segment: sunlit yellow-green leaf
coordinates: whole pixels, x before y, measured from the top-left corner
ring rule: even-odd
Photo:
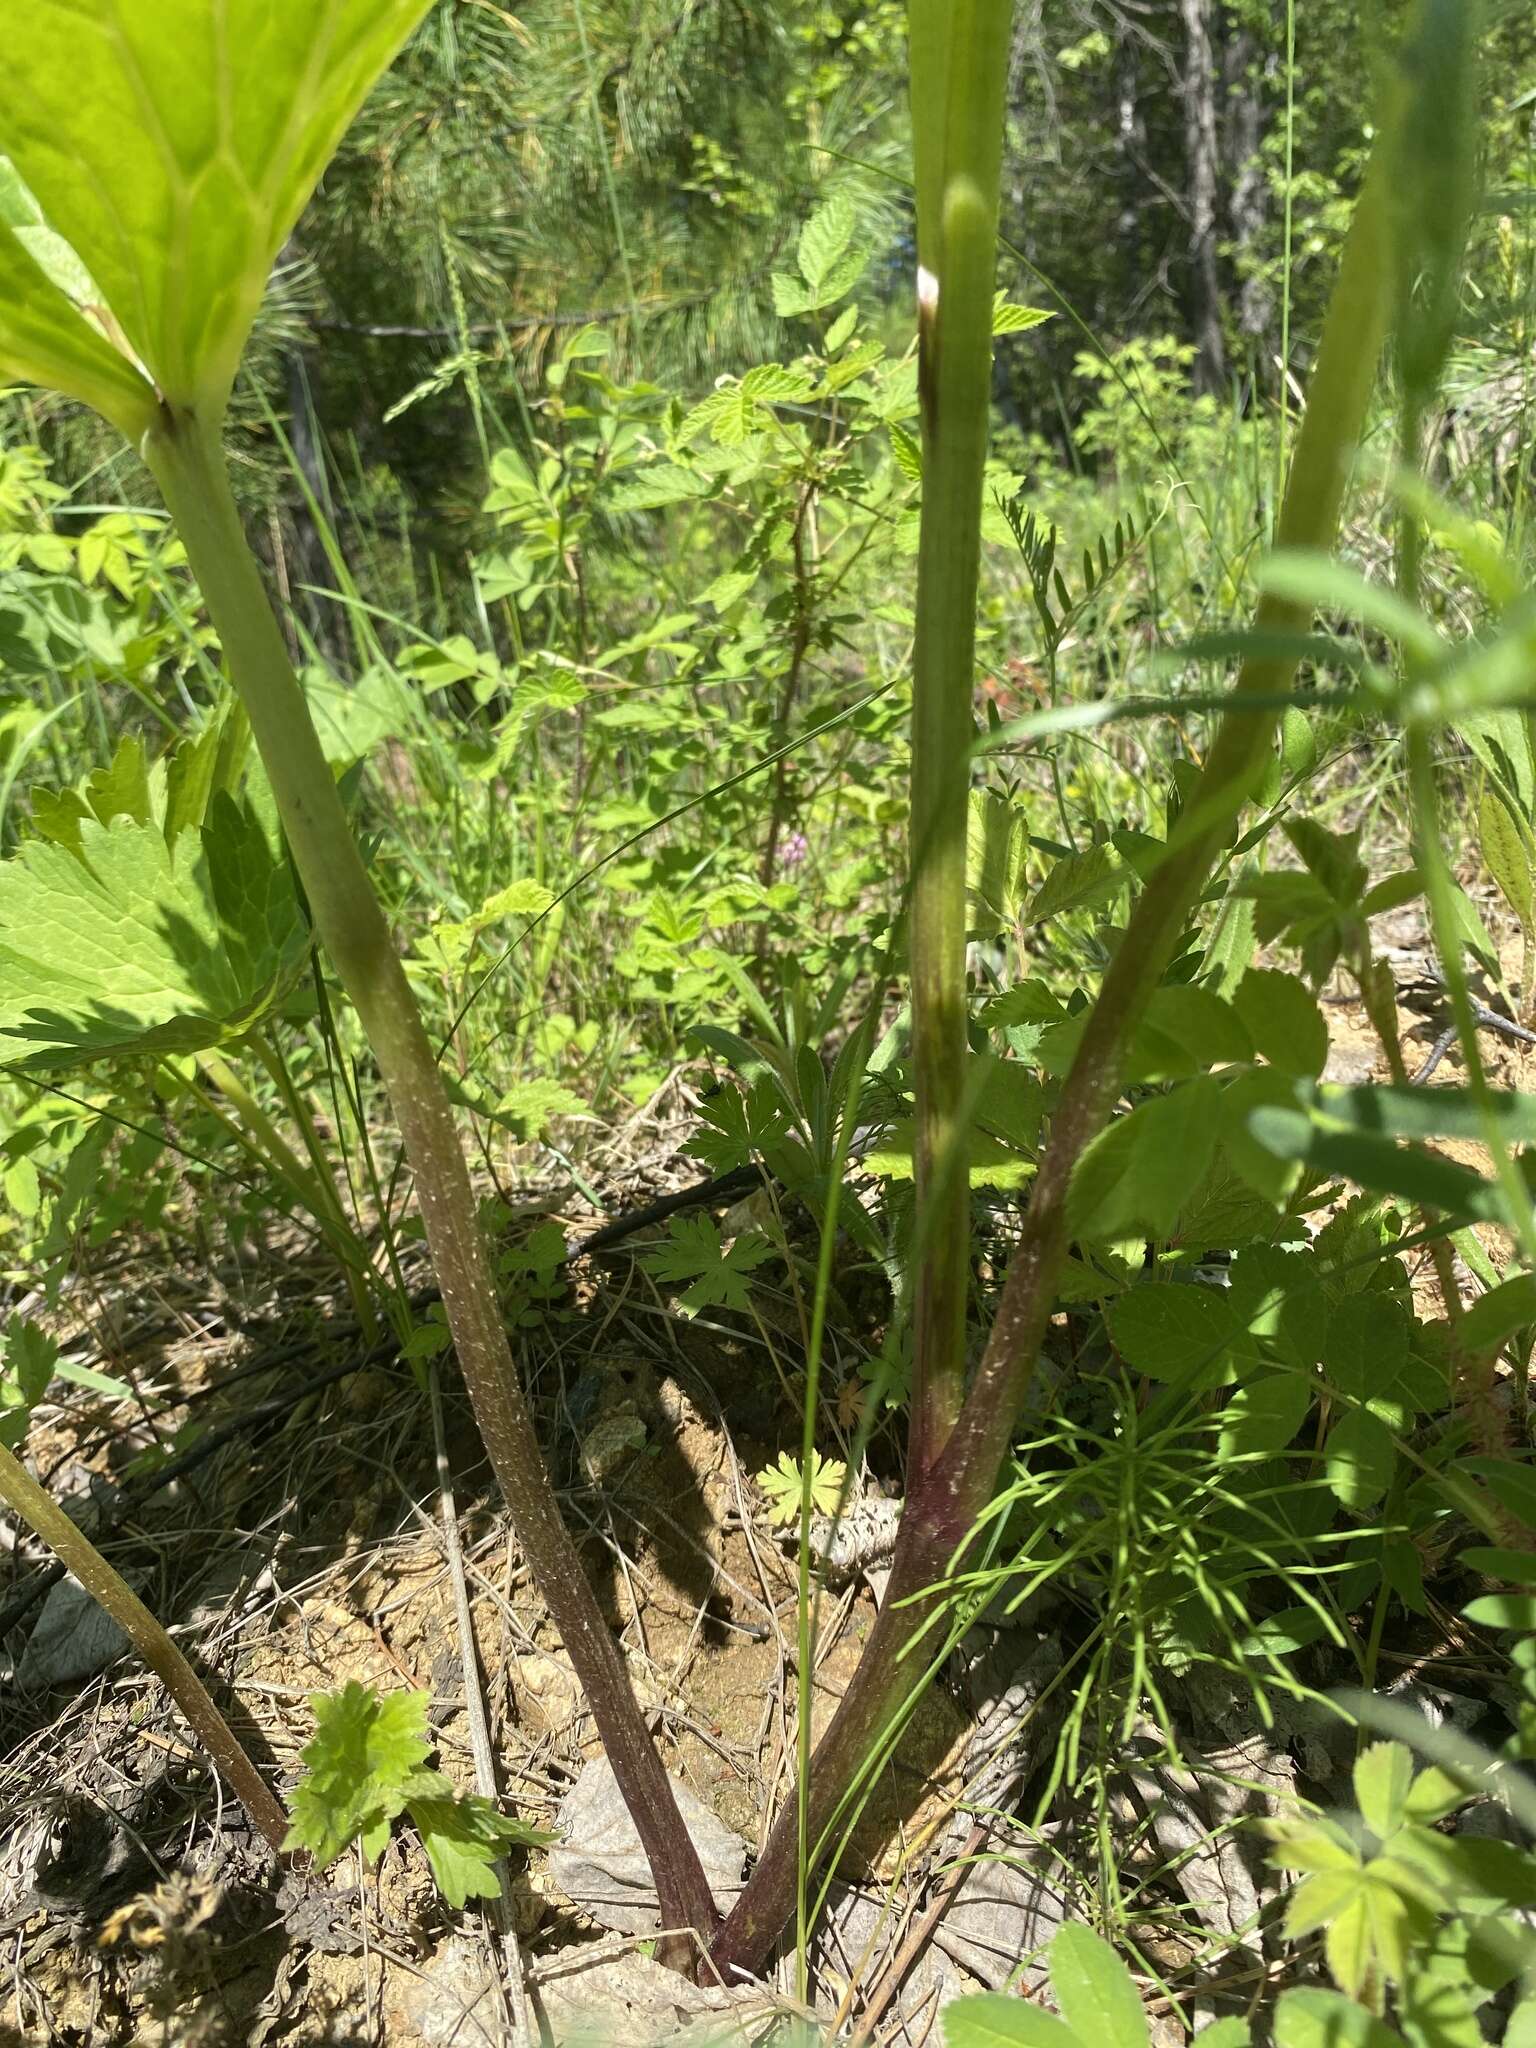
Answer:
[[[305,967],[310,939],[288,868],[253,811],[224,794],[212,806],[207,824],[167,839],[159,822],[120,811],[105,823],[93,816],[56,819],[59,840],[28,840],[16,856],[0,864],[0,1061],[53,1072],[108,1058],[187,1053],[238,1040],[249,1032],[293,986]]]
[[[0,220],[0,377],[42,385],[86,402],[113,421],[125,433],[136,440],[153,415],[154,394],[146,379],[45,273],[10,225]]]
[[[426,9],[424,0],[28,0],[8,10],[0,88],[0,147],[40,206],[44,220],[94,280],[129,346],[171,403],[221,410],[274,260],[363,97]],[[67,382],[44,349],[28,362],[4,349],[6,327],[27,312],[34,329],[71,331],[63,291],[38,305],[35,284],[13,303],[15,264],[0,268],[5,307],[0,350],[16,372],[73,391],[124,423],[122,385],[111,386],[99,351],[88,365],[102,390],[86,390],[77,361]]]

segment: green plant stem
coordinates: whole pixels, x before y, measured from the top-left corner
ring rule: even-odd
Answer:
[[[916,1124],[915,1182],[925,1236],[916,1274],[909,1477],[925,1472],[943,1449],[963,1401],[969,1261],[969,1190],[962,1108],[967,1046],[965,989],[967,824],[973,723],[974,655],[983,481],[990,415],[993,302],[1003,119],[1011,6],[1008,0],[952,0],[947,23],[934,18],[934,0],[913,0],[913,53],[935,34],[947,37],[947,56],[934,73],[913,67],[914,126],[919,138],[919,383],[923,413],[923,483],[914,656],[911,810],[910,960]],[[938,185],[933,186],[934,153],[941,152]]]
[[[274,1083],[300,1135],[313,1172],[313,1178],[346,1266],[347,1285],[355,1303],[365,1343],[376,1342],[379,1327],[373,1290],[381,1281],[368,1247],[357,1234],[343,1202],[332,1163],[325,1150],[308,1101],[297,1086],[282,1051],[266,1032],[259,1032],[252,1042],[254,1051]]]
[[[1184,812],[1179,836],[1139,897],[1063,1088],[983,1359],[943,1453],[910,1487],[884,1600],[858,1667],[815,1754],[805,1822],[810,1842],[817,1844],[862,1758],[887,1727],[911,1684],[913,1638],[946,1597],[942,1582],[988,1504],[1038,1357],[1068,1245],[1065,1199],[1077,1162],[1116,1100],[1126,1047],[1220,852],[1226,828],[1253,790],[1269,755],[1280,711],[1259,707],[1293,686],[1295,661],[1255,656],[1244,663],[1202,778]],[[1351,225],[1300,428],[1278,534],[1281,545],[1327,549],[1335,543],[1342,501],[1376,375],[1390,294],[1386,151],[1378,151]],[[776,1823],[752,1877],[716,1942],[711,1958],[724,1975],[761,1964],[793,1907],[798,1808],[788,1809]],[[1258,609],[1259,631],[1297,632],[1310,623],[1304,608],[1266,597]]]
[[[1293,289],[1294,179],[1296,113],[1296,0],[1286,0],[1285,43],[1284,189],[1285,193],[1283,216],[1280,361],[1279,366],[1279,411],[1276,446],[1275,504],[1282,502],[1290,418],[1291,318]]]
[[[394,1109],[461,1369],[520,1543],[590,1704],[601,1738],[650,1860],[666,1924],[708,1937],[718,1920],[707,1882],[631,1689],[624,1663],[560,1513],[513,1363],[462,1150],[432,1048],[389,928],[358,849],[234,505],[216,429],[190,415],[165,411],[142,450],[160,485],[215,625],[268,775],[318,934],[359,1014]]]
[[[278,1090],[282,1100],[300,1135],[312,1173],[313,1184],[341,1241],[348,1246],[359,1263],[361,1272],[369,1281],[377,1278],[369,1250],[352,1226],[331,1161],[322,1141],[309,1103],[297,1085],[283,1053],[266,1032],[261,1032],[251,1041],[254,1052]]]
[[[8,1448],[0,1444],[0,1501],[23,1518],[128,1638],[143,1661],[163,1683],[194,1734],[255,1825],[275,1850],[281,1851],[288,1827],[287,1815],[189,1662],[146,1606],[45,1489]]]
[[[1077,1160],[1105,1122],[1120,1089],[1125,1050],[1221,851],[1227,829],[1252,793],[1270,755],[1281,712],[1272,708],[1295,683],[1296,658],[1258,654],[1244,660],[1204,770],[1165,855],[1138,899],[1065,1082],[983,1359],[954,1438],[949,1464],[959,1471],[986,1464],[988,1488],[1031,1378],[1067,1247],[1066,1195]],[[1323,332],[1276,537],[1281,547],[1329,550],[1335,543],[1343,498],[1377,372],[1390,300],[1386,152],[1377,152],[1357,206]],[[1311,624],[1309,607],[1267,594],[1257,608],[1256,629],[1260,635],[1299,634]]]
[[[204,1052],[198,1062],[207,1077],[236,1112],[248,1142],[280,1179],[286,1182],[311,1211],[321,1229],[348,1267],[369,1268],[368,1249],[356,1234],[327,1175],[316,1164],[313,1168],[301,1160],[227,1062],[218,1053]],[[255,1048],[264,1065],[269,1065],[265,1050],[258,1044]]]
[[[332,1195],[298,1157],[221,1054],[208,1050],[198,1055],[198,1066],[240,1117],[250,1143],[267,1164],[309,1206],[329,1236],[333,1233],[338,1214]]]
[[[209,1050],[198,1056],[198,1063],[206,1077],[235,1113],[231,1116],[211,1094],[196,1092],[197,1102],[229,1131],[231,1138],[290,1189],[297,1201],[311,1213],[320,1237],[337,1258],[366,1342],[374,1342],[378,1332],[377,1316],[369,1288],[373,1275],[367,1248],[357,1236],[324,1178],[316,1178],[296,1155],[251,1094],[220,1055]]]

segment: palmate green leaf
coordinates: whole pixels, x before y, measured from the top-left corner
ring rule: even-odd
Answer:
[[[460,1794],[444,1775],[424,1767],[429,1748],[426,1693],[410,1690],[381,1695],[354,1680],[337,1695],[311,1695],[317,1733],[301,1754],[306,1769],[292,1797],[292,1824],[284,1847],[308,1850],[323,1870],[357,1840],[371,1862],[384,1850],[393,1820],[408,1810],[419,1831],[440,1890],[451,1907],[461,1908],[470,1896],[496,1897],[500,1892],[494,1864],[513,1846],[536,1846],[550,1839],[535,1828],[501,1813],[488,1798]]]
[[[0,1057],[37,1071],[55,1071],[109,1056],[190,1053],[242,1037],[295,985],[307,958],[310,936],[287,867],[252,810],[223,793],[215,798],[205,827],[181,832],[169,845],[159,823],[119,814],[105,824],[92,815],[79,821],[77,848],[34,839],[0,868]]]
[[[1284,1923],[1285,1939],[1296,1941],[1317,1930],[1331,1925],[1357,1904],[1364,1880],[1362,1868],[1357,1866],[1344,1870],[1328,1870],[1307,1877],[1290,1893]]]
[[[527,1823],[501,1813],[491,1800],[479,1795],[463,1795],[439,1772],[420,1770],[410,1775],[403,1788],[406,1806],[418,1830],[440,1892],[450,1908],[461,1909],[470,1897],[498,1898],[501,1889],[495,1866],[510,1848],[540,1846],[552,1838]]]
[[[726,1249],[717,1226],[708,1217],[680,1215],[671,1219],[667,1241],[642,1256],[641,1264],[654,1276],[672,1284],[691,1282],[676,1304],[688,1316],[715,1305],[746,1311],[752,1306],[745,1276],[775,1253],[770,1239],[756,1231],[741,1232]]]
[[[37,201],[44,220],[90,274],[131,350],[168,401],[216,416],[222,410],[273,262],[364,96],[425,11],[425,0],[87,0],[32,0],[7,14],[5,74],[0,89],[0,147]],[[86,349],[62,291],[46,303],[27,279],[18,298],[14,263],[0,257],[0,355],[10,327],[26,318],[45,335],[53,324],[67,337],[75,374],[65,383],[43,357],[19,370],[89,399],[128,430],[126,386],[100,351]],[[80,370],[103,389],[85,390]]]
[[[493,1113],[496,1119],[522,1140],[538,1140],[555,1117],[586,1117],[590,1114],[587,1103],[565,1085],[546,1079],[527,1079],[514,1083],[498,1100]]]
[[[787,1527],[799,1522],[805,1490],[805,1475],[801,1465],[789,1450],[780,1453],[777,1465],[764,1468],[755,1475],[757,1483],[768,1498],[768,1514],[771,1524]],[[837,1512],[847,1475],[846,1464],[840,1460],[826,1458],[813,1446],[810,1470],[810,1502],[813,1513],[829,1516]]]
[[[310,1696],[317,1732],[300,1755],[306,1770],[291,1799],[293,1821],[285,1847],[308,1849],[322,1870],[362,1835],[371,1854],[381,1847],[391,1820],[405,1808],[408,1786],[424,1764],[430,1747],[426,1732],[427,1695],[417,1690],[381,1695],[353,1680],[339,1694]]]
[[[1356,1898],[1330,1921],[1325,1938],[1325,1951],[1331,1973],[1342,1990],[1358,1997],[1378,1975],[1399,1982],[1405,1973],[1411,1944],[1430,1935],[1434,1918],[1422,1904],[1376,1874],[1376,1865],[1367,1865]]]

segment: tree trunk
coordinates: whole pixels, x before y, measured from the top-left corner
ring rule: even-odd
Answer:
[[[1273,293],[1256,267],[1268,196],[1260,152],[1264,84],[1280,68],[1273,52],[1266,54],[1262,77],[1255,37],[1244,29],[1231,38],[1225,54],[1224,69],[1227,89],[1224,156],[1232,180],[1227,209],[1230,234],[1239,278],[1238,326],[1260,351],[1267,345],[1274,312]]]
[[[1185,60],[1182,86],[1190,240],[1189,259],[1191,332],[1197,348],[1195,379],[1198,390],[1210,392],[1222,388],[1226,378],[1226,355],[1222,327],[1217,235],[1220,180],[1219,122],[1217,101],[1218,75],[1212,43],[1212,0],[1180,0],[1180,12],[1185,31]]]

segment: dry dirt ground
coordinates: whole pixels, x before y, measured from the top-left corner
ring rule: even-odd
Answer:
[[[351,1681],[427,1691],[439,1765],[468,1790],[474,1782],[465,1686],[483,1698],[508,1808],[548,1827],[598,1746],[562,1650],[512,1539],[455,1382],[444,1387],[439,1464],[428,1389],[365,1344],[322,1264],[280,1244],[221,1271],[167,1280],[162,1250],[145,1246],[82,1280],[57,1327],[70,1353],[134,1387],[133,1418],[78,1389],[36,1417],[28,1455],[203,1664],[272,1783],[290,1790],[313,1725],[307,1696]],[[450,1913],[436,1896],[419,1843],[403,1828],[374,1869],[347,1858],[324,1874],[274,1864],[189,1746],[161,1690],[61,1582],[37,1597],[47,1559],[12,1534],[0,1585],[0,2044],[447,2044],[525,2043],[593,2028],[636,2047],[680,2034],[761,2036],[800,2008],[792,1968],[737,1997],[687,1993],[593,1897],[572,1897],[545,1851],[514,1859],[506,1913]],[[573,1527],[671,1771],[751,1852],[789,1790],[795,1746],[796,1581],[753,1477],[799,1434],[760,1329],[672,1313],[627,1253],[576,1267],[562,1314],[528,1337],[535,1403]],[[942,1996],[1004,1982],[1103,1881],[1102,1841],[990,1831],[975,1809],[1005,1805],[1053,1746],[1048,1694],[1064,1653],[1056,1616],[1042,1608],[930,1684],[849,1845],[809,1988],[816,2013],[864,2041],[924,2041]],[[1326,1723],[1262,1731],[1193,1691],[1186,1699],[1194,1773],[1170,1770],[1150,1731],[1134,1731],[1111,1797],[1122,1895],[1147,1901],[1140,1953],[1156,2035],[1169,2043],[1212,2007],[1180,1992],[1192,1962],[1226,1980],[1238,2011],[1274,1978],[1278,1950],[1256,1927],[1273,1891],[1237,1822],[1337,1767]],[[817,1718],[830,1710],[856,1661],[883,1586],[878,1562],[821,1597],[813,1690]],[[1331,1005],[1336,1079],[1384,1077],[1363,1013]],[[1525,1048],[1488,1041],[1497,1079],[1526,1079]],[[444,1535],[442,1472],[449,1476],[460,1551]],[[472,1647],[458,1629],[461,1593],[473,1621]],[[1422,1047],[1435,1025],[1404,1015]]]

